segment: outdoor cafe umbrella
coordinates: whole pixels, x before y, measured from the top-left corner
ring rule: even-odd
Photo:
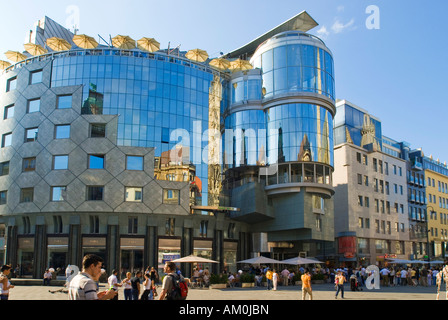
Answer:
[[[112,38],[112,45],[117,48],[122,49],[134,49],[135,47],[135,40],[128,36],[120,35],[115,36],[117,37]]]
[[[54,51],[61,51],[70,50],[71,48],[71,44],[66,40],[61,38],[55,37],[51,37],[53,38],[48,38],[46,41],[47,46]]]
[[[79,48],[88,49],[93,49],[97,47],[98,46],[98,42],[92,37],[84,34],[79,34],[81,35],[76,35],[73,37],[73,41],[77,47],[78,46]]]
[[[5,54],[6,57],[10,60],[14,62],[18,62],[26,59],[27,57],[27,56],[17,51],[7,51]]]
[[[189,263],[218,263],[218,261],[213,260],[191,255],[184,257],[173,260],[172,261],[172,262],[177,263],[182,263],[180,262]]]
[[[262,256],[258,256],[260,257],[257,257],[245,260],[239,261],[237,263],[256,264],[279,264],[283,262],[276,260]]]
[[[190,60],[191,60],[199,62],[204,62],[206,61],[208,57],[208,53],[204,50],[198,49],[192,49],[194,50],[189,50],[186,55],[186,57]]]
[[[253,67],[250,63],[249,61],[240,59],[236,59],[238,60],[231,61],[230,64],[229,69],[234,72],[241,71],[243,71],[253,69]]]
[[[45,49],[40,45],[32,43],[26,43],[28,44],[24,44],[24,47],[27,52],[34,56],[36,56],[44,54],[48,52],[46,49]]]
[[[227,60],[222,58],[217,58],[212,60],[211,60],[209,64],[210,65],[220,70],[225,70],[229,68],[230,66],[230,61]]]
[[[294,257],[296,258],[293,258],[281,261],[280,263],[287,264],[297,265],[306,264],[313,264],[322,263],[324,262],[313,259],[298,257]]]
[[[139,49],[150,52],[154,52],[159,50],[160,48],[160,43],[153,38],[150,38],[144,37],[138,40],[137,41],[137,45]]]
[[[5,69],[9,67],[10,65],[11,67],[11,63],[7,61],[0,60],[0,69],[4,70]]]

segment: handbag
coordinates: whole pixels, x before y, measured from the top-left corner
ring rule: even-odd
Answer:
[[[154,285],[152,289],[153,291],[153,297],[157,297],[158,295],[157,291],[155,286]]]

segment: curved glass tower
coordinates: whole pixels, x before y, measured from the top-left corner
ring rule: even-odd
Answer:
[[[259,231],[261,240],[254,243],[267,241],[271,247],[281,246],[287,243],[292,252],[308,251],[314,255],[321,255],[325,249],[321,246],[311,245],[317,240],[332,241],[333,197],[332,177],[334,161],[333,152],[333,120],[336,111],[335,100],[334,64],[331,52],[319,38],[300,31],[285,31],[272,36],[256,46],[256,50],[248,54],[255,70],[232,75],[229,89],[231,97],[228,108],[224,111],[225,133],[225,177],[224,188],[227,200],[232,206],[241,207],[243,211],[234,217],[253,223],[253,229]],[[285,249],[278,249],[279,253],[286,254]],[[261,245],[257,251],[264,251]],[[251,202],[248,198],[257,199]]]

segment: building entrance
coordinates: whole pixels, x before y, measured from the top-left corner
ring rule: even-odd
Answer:
[[[123,278],[125,276],[127,272],[131,272],[133,276],[136,271],[144,271],[143,260],[143,250],[137,249],[139,250],[131,249],[124,249],[126,250],[121,250],[121,257],[120,272]]]

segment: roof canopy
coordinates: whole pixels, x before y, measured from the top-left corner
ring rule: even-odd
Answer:
[[[226,58],[237,58],[246,55],[245,59],[246,58],[250,57],[255,51],[259,45],[276,34],[287,31],[299,31],[306,32],[318,26],[318,23],[305,11],[303,11],[290,19],[257,38],[249,43],[225,55]]]

